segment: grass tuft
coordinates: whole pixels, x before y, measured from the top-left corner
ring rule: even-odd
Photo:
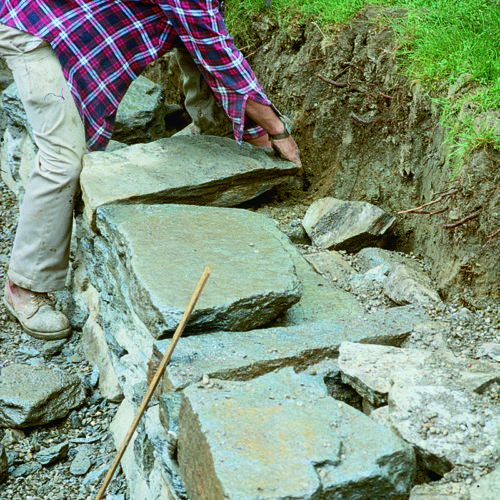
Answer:
[[[385,21],[392,25],[398,38],[401,64],[410,80],[420,82],[430,90],[443,91],[465,75],[474,83],[469,92],[458,98],[440,98],[436,102],[442,112],[442,122],[449,131],[448,141],[455,161],[461,161],[476,148],[487,144],[500,151],[500,139],[493,126],[489,127],[487,119],[483,128],[474,125],[476,118],[488,110],[500,108],[500,0],[375,0],[371,2],[364,0],[273,0],[272,9],[267,9],[263,0],[228,0],[226,11],[228,27],[233,35],[242,36],[249,32],[250,21],[257,13],[264,13],[284,26],[292,20],[302,23],[313,22],[321,27],[346,23],[361,9],[370,4],[407,8],[408,15],[402,19]],[[464,106],[469,107],[469,113],[464,117]]]

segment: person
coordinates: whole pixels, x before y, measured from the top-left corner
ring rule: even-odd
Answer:
[[[264,93],[253,72],[227,31],[218,0],[70,0],[0,0],[0,51],[12,72],[38,148],[33,171],[27,185],[21,209],[4,292],[4,303],[8,312],[19,321],[26,332],[35,338],[53,340],[67,337],[72,329],[66,316],[55,308],[50,293],[64,288],[67,274],[74,205],[85,151],[105,149],[111,137],[118,105],[130,84],[148,64],[169,50],[179,47],[188,51],[217,101],[231,122],[235,140],[240,144],[244,140],[260,145],[273,147],[277,153],[301,166],[299,151],[280,114]]]

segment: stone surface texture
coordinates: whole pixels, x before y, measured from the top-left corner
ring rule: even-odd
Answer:
[[[372,244],[385,237],[396,219],[379,208],[367,202],[338,200],[334,198],[322,198],[313,202],[305,214],[302,224],[315,246],[327,249],[357,251],[366,246],[377,246]]]
[[[158,140],[152,143],[134,145],[112,152],[94,152],[85,156],[82,177],[82,194],[85,206],[85,213],[90,225],[94,226],[96,211],[100,206],[119,203],[175,203],[220,206],[234,206],[254,198],[287,180],[296,173],[297,167],[292,163],[267,154],[265,150],[244,143],[240,149],[233,139],[208,136],[181,136]]]
[[[180,412],[179,447],[179,464],[189,497],[193,500],[211,498],[239,499],[244,498],[302,499],[325,498],[345,498],[404,499],[408,492],[415,466],[415,460],[411,448],[389,431],[343,403],[336,402],[327,396],[325,388],[307,374],[297,375],[290,368],[246,383],[227,382],[221,384],[221,391],[191,386],[185,390]]]
[[[49,423],[59,418],[67,416],[71,409],[78,407],[85,400],[85,394],[83,386],[79,378],[70,375],[60,370],[26,365],[10,365],[2,369],[0,381],[0,425],[6,427],[22,428]]]

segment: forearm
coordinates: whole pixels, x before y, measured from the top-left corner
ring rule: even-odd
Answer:
[[[285,125],[271,106],[261,104],[249,98],[247,101],[245,112],[247,116],[251,118],[271,135],[275,135],[283,133],[285,130]]]

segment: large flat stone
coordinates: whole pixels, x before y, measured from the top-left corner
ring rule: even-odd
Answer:
[[[302,284],[302,294],[301,299],[283,314],[273,326],[286,326],[297,325],[301,323],[352,317],[357,317],[363,314],[363,309],[354,295],[343,290],[337,286],[330,280],[316,272],[310,264],[297,250],[293,255],[298,278]]]
[[[100,267],[102,284],[113,297],[112,308],[123,313],[130,304],[120,305],[120,296],[127,297],[135,312],[156,338],[176,328],[205,266],[210,266],[211,274],[190,320],[189,327],[208,330],[222,329],[231,331],[248,330],[266,324],[299,300],[301,289],[290,254],[293,248],[271,220],[264,216],[245,210],[183,205],[121,206],[104,207],[99,211],[98,228],[102,235],[94,245],[96,267]]]
[[[232,139],[208,136],[179,136],[124,148],[114,152],[94,152],[85,156],[81,182],[85,213],[90,225],[94,227],[96,209],[101,206],[118,203],[176,203],[221,206],[233,206],[258,196],[296,173],[297,167],[292,163],[269,155],[263,150],[244,143],[240,149]]]
[[[412,449],[387,429],[345,404],[328,397],[325,389],[313,377],[286,369],[246,383],[226,382],[213,389],[191,386],[184,391],[179,421],[178,457],[181,472],[190,500],[213,498],[239,499],[248,498],[270,499],[367,498],[374,500],[402,499],[407,497],[415,465]]]
[[[180,338],[166,372],[163,384],[165,391],[181,389],[202,379],[203,375],[221,379],[248,380],[282,367],[292,366],[298,370],[302,370],[322,360],[337,357],[340,344],[346,340],[394,345],[401,345],[416,325],[422,321],[421,315],[415,310],[403,307],[384,311],[379,314],[373,314],[327,321],[322,321],[287,327],[278,327],[239,333],[235,335],[230,332],[219,332]],[[155,360],[161,359],[169,344],[169,340],[162,340],[155,343]]]

